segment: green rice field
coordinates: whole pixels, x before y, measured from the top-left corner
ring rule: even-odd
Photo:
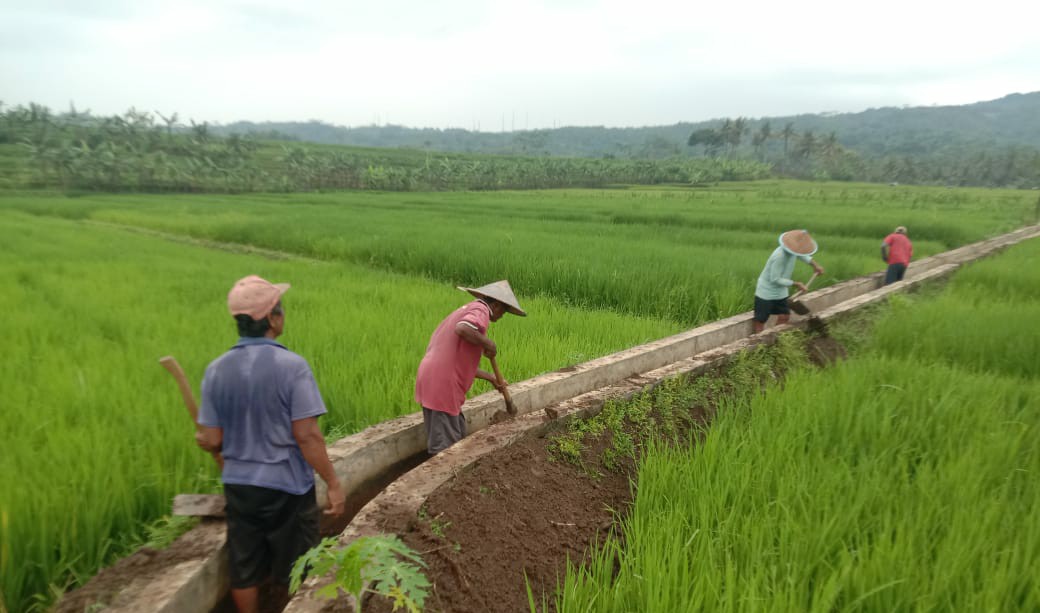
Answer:
[[[896,224],[908,225],[920,257],[1016,228],[1032,218],[1034,197],[1027,192],[761,181],[719,187],[511,192],[397,193],[352,192],[233,196],[191,195],[64,195],[27,191],[0,193],[0,307],[8,318],[0,391],[7,408],[0,416],[5,450],[0,456],[0,611],[44,610],[58,594],[147,539],[149,526],[164,516],[175,493],[217,491],[216,469],[191,440],[192,427],[172,381],[156,362],[164,354],[176,355],[196,387],[206,364],[236,341],[224,299],[234,279],[253,273],[294,284],[286,299],[287,331],[283,341],[310,361],[331,413],[323,421],[324,431],[345,434],[416,409],[411,398],[415,368],[438,321],[468,297],[453,287],[509,278],[530,318],[505,318],[491,328],[507,378],[516,381],[751,309],[754,282],[780,231],[806,226],[820,241],[819,261],[828,269],[822,285],[882,269],[877,245]],[[881,328],[873,355],[894,372],[913,362],[965,360],[981,371],[954,378],[1022,381],[1030,366],[1005,364],[997,376],[981,356],[985,346],[1014,340],[994,329],[952,352],[943,346],[903,348]],[[962,327],[941,309],[917,328],[937,334]],[[1010,275],[998,289],[1027,296],[1037,287]],[[992,316],[1029,329],[1036,318],[1010,311]],[[954,299],[950,312],[978,321],[971,302]],[[795,278],[807,279],[809,267],[799,267]],[[480,381],[473,394],[491,389]]]
[[[569,572],[558,604],[561,611],[1039,611],[1040,528],[1035,516],[1040,500],[1040,309],[1040,241],[1033,240],[961,271],[937,297],[895,298],[850,360],[823,371],[801,369],[762,393],[724,403],[703,443],[691,448],[658,447],[642,458],[635,504],[620,536],[602,545],[590,566]]]

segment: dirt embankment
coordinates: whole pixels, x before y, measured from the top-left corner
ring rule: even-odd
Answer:
[[[466,612],[527,611],[528,605],[525,577],[539,604],[544,594],[551,604],[556,587],[563,581],[568,561],[579,563],[594,544],[603,540],[627,511],[633,499],[636,461],[632,455],[618,455],[610,468],[604,465],[604,453],[617,443],[610,429],[585,437],[578,458],[563,459],[551,449],[553,439],[566,428],[561,424],[558,432],[527,438],[482,458],[431,495],[417,517],[387,517],[382,529],[396,533],[428,563],[426,574],[433,585],[425,607],[430,612]],[[132,581],[141,580],[181,562],[210,555],[213,540],[196,542],[183,538],[166,550],[142,549],[101,572],[86,585],[66,595],[56,610],[60,613],[80,613],[96,602],[109,602]],[[684,427],[676,439],[691,443],[710,424],[717,395],[726,391],[724,383],[682,409]],[[844,348],[830,337],[812,338],[804,349],[810,362],[822,366],[844,357]],[[387,602],[368,597],[364,611],[391,611]],[[281,610],[278,602],[270,595],[264,613]],[[347,610],[342,600],[327,604],[326,611]],[[624,424],[627,433],[637,438],[636,424]],[[322,526],[325,534],[337,533],[340,526]],[[726,370],[703,376],[724,380]],[[228,598],[216,610],[233,611]],[[387,483],[373,484],[371,496]],[[413,466],[414,461],[398,469],[397,475]],[[774,371],[766,379],[783,375]]]
[[[529,610],[525,576],[539,605],[544,594],[552,607],[553,594],[565,575],[568,561],[581,562],[594,544],[603,540],[633,501],[636,464],[634,457],[622,457],[613,470],[604,467],[603,452],[614,443],[610,430],[586,439],[579,463],[554,458],[551,442],[555,434],[523,440],[483,458],[436,491],[425,504],[419,516],[410,520],[399,534],[428,564],[426,575],[433,585],[424,610],[439,613],[515,612]],[[719,393],[727,393],[725,384],[713,388],[696,403],[686,407],[685,431],[678,433],[683,444],[695,441],[710,423]],[[819,367],[846,357],[842,345],[830,337],[815,337],[805,345],[806,358]],[[385,612],[392,610],[387,603],[368,597],[363,610]],[[341,603],[326,607],[328,611],[346,610]],[[726,378],[726,369],[709,376]],[[765,379],[784,374],[774,370]],[[630,433],[636,426],[625,424]]]

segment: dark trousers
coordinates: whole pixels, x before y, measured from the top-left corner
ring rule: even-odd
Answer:
[[[903,280],[904,275],[907,268],[907,264],[893,263],[888,266],[885,278],[884,285],[886,285]]]

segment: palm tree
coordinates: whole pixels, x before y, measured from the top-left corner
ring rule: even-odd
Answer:
[[[174,112],[168,117],[164,116],[161,112],[155,111],[156,115],[160,117],[166,125],[166,129],[168,140],[172,141],[172,131],[178,122],[178,113]]]
[[[841,148],[836,135],[836,132],[832,131],[819,143],[820,149],[824,155],[829,157],[838,152]]]
[[[741,144],[743,137],[748,132],[747,120],[743,117],[739,117],[728,124],[730,126],[727,140],[730,147],[730,156],[733,156],[737,147]]]
[[[781,132],[784,143],[784,156],[787,157],[788,151],[789,140],[795,135],[794,124],[793,122],[787,122]]]
[[[760,128],[758,132],[756,132],[752,138],[752,144],[760,155],[761,160],[764,161],[765,159],[764,149],[769,140],[772,136],[771,126],[769,121],[765,121]]]
[[[818,150],[818,144],[812,130],[807,130],[802,135],[796,147],[796,156],[803,158],[809,158]]]

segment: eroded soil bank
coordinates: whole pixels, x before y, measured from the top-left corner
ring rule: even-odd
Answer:
[[[561,426],[556,433],[525,439],[481,459],[430,496],[418,517],[411,518],[398,533],[407,544],[421,554],[428,566],[426,574],[433,586],[425,604],[425,611],[450,613],[529,610],[525,576],[539,604],[544,593],[550,603],[557,586],[565,574],[568,561],[580,562],[591,548],[613,529],[633,501],[636,462],[633,456],[621,456],[611,468],[604,465],[604,453],[616,440],[609,429],[586,439],[578,462],[561,458],[553,439],[566,427]],[[683,408],[685,428],[675,435],[675,444],[694,444],[710,423],[719,396],[730,392],[731,365],[709,375],[719,382]],[[814,337],[802,346],[803,359],[819,367],[845,356],[843,345],[828,337]],[[782,377],[786,365],[773,363],[755,377],[759,384]],[[391,611],[387,603],[366,598],[364,611]],[[341,601],[326,607],[328,611],[348,610]],[[625,429],[631,435],[639,426],[626,422]]]

